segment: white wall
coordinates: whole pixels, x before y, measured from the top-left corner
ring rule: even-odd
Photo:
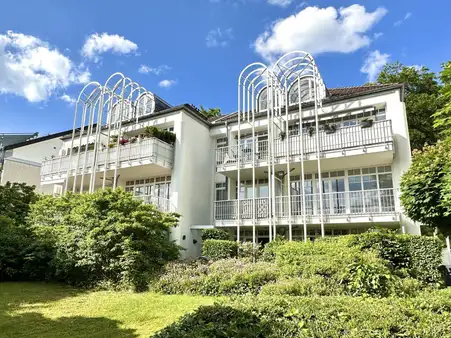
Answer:
[[[54,138],[48,140],[27,145],[9,150],[6,153],[3,171],[0,184],[4,185],[8,181],[13,182],[24,183],[36,186],[36,190],[39,192],[52,194],[53,190],[53,186],[40,186],[41,179],[40,174],[41,164],[46,158],[49,159],[53,156],[58,156],[61,147],[63,143],[60,138]]]
[[[200,231],[190,229],[192,225],[205,225],[212,224],[213,190],[214,173],[215,169],[213,151],[213,140],[210,136],[209,127],[196,120],[188,114],[184,112],[180,112],[177,120],[174,125],[174,131],[178,137],[175,146],[174,165],[171,186],[173,202],[181,216],[179,227],[173,230],[172,237],[178,244],[188,250],[182,252],[182,257],[191,257],[200,255],[201,244]],[[197,243],[193,244],[194,239]]]

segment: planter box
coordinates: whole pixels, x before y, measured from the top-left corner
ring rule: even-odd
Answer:
[[[368,128],[372,127],[373,123],[373,120],[365,120],[367,121],[362,121],[360,122],[361,128]]]

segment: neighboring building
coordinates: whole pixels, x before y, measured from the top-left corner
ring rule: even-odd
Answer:
[[[3,162],[4,155],[5,151],[5,147],[6,147],[13,144],[22,142],[34,137],[38,134],[36,133],[0,133],[0,164],[4,163]]]
[[[208,120],[194,107],[188,104],[173,107],[120,74],[113,75],[104,86],[93,83],[84,87],[77,105],[73,132],[61,138],[54,157],[49,157],[42,163],[40,184],[43,189],[57,194],[65,191],[90,192],[106,187],[122,187],[144,201],[155,204],[164,211],[176,211],[182,215],[179,226],[172,232],[172,238],[185,249],[183,256],[200,255],[200,229],[213,226],[227,229],[239,240],[270,241],[278,234],[294,240],[361,232],[375,225],[398,229],[403,232],[419,233],[419,227],[408,221],[402,212],[399,200],[400,175],[410,166],[410,148],[404,101],[404,87],[399,84],[326,89],[311,56],[301,53],[303,63],[283,63],[290,73],[276,72],[258,64],[258,68],[247,67],[240,78],[239,112]],[[152,126],[175,133],[176,139],[173,145],[167,138],[163,141],[148,129]],[[290,55],[289,61],[298,60]]]
[[[53,193],[53,187],[41,185],[41,166],[42,162],[58,155],[63,142],[60,138],[69,133],[72,133],[72,130],[36,138],[36,134],[30,135],[34,138],[29,138],[18,139],[3,148],[4,150],[3,168],[0,179],[0,184],[3,185],[7,182],[13,182],[24,183],[36,186],[37,192],[49,193]]]

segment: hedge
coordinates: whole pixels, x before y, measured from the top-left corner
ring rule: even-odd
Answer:
[[[387,261],[393,271],[401,272],[404,270],[410,276],[420,280],[425,283],[439,285],[443,284],[443,278],[438,268],[442,263],[442,245],[439,239],[433,237],[408,235],[399,235],[388,232],[375,231],[357,235],[351,238],[351,244],[365,250],[371,249],[376,251],[380,257]]]
[[[413,298],[385,298],[381,299],[343,296],[279,297],[242,297],[238,299],[200,308],[193,313],[188,314],[153,336],[155,338],[186,338],[190,337],[207,338],[243,337],[278,338],[310,337],[325,338],[335,337],[362,338],[385,337],[414,337],[431,338],[451,336],[451,289],[432,292],[427,292]]]
[[[202,230],[201,237],[203,241],[210,239],[223,240],[231,240],[231,237],[228,231],[224,230],[224,229],[213,228],[211,229],[206,229]]]
[[[203,242],[202,255],[210,259],[215,260],[230,258],[236,257],[238,253],[238,243],[234,241],[226,240],[212,239],[208,239]]]

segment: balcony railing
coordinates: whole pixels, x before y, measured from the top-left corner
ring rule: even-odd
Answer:
[[[156,196],[146,195],[143,195],[139,196],[135,196],[136,199],[140,199],[141,200],[146,204],[151,204],[155,205],[157,209],[163,212],[175,212],[175,208],[170,199],[165,198]]]
[[[395,201],[398,199],[396,189],[379,189],[377,190],[353,191],[326,193],[322,194],[323,208],[323,216],[369,215],[386,214],[392,214],[396,212]],[[238,200],[215,201],[215,220],[233,220],[238,219]],[[321,194],[305,194],[305,215],[310,216],[320,216],[320,204]],[[257,198],[255,201],[255,219],[261,219],[268,218],[272,214],[270,198]],[[277,196],[275,200],[275,218],[282,218],[290,216],[290,204],[288,196]],[[249,219],[253,219],[254,216],[252,199],[244,199],[240,201],[239,218],[244,220]],[[304,215],[303,208],[303,199],[302,195],[291,195],[291,216],[300,216]]]
[[[303,153],[307,155],[317,152],[316,140],[317,136],[319,137],[320,151],[325,152],[344,149],[388,143],[392,142],[392,135],[391,120],[374,122],[372,127],[366,128],[359,126],[355,126],[341,127],[331,134],[321,129],[319,135],[313,134],[311,136],[307,134],[299,135],[293,135],[288,137],[289,156],[301,155],[301,136],[303,143]],[[216,161],[217,165],[237,165],[238,155],[240,151],[240,162],[246,164],[252,163],[253,159],[256,161],[266,161],[268,158],[268,140],[255,141],[255,158],[253,155],[253,143],[249,142],[245,144],[228,146],[216,149]],[[287,156],[287,140],[276,139],[274,142],[274,149],[275,157],[282,158]]]
[[[135,143],[129,143],[125,145],[119,145],[120,149],[116,147],[109,149],[103,149],[97,151],[96,165],[97,169],[103,169],[105,164],[105,160],[107,157],[107,168],[114,166],[118,161],[118,167],[122,166],[126,163],[130,163],[134,161],[146,160],[164,167],[171,168],[173,159],[173,146],[155,138],[151,138]],[[49,160],[43,161],[41,169],[41,176],[53,176],[66,174],[69,169],[71,170],[70,175],[81,174],[84,167],[86,172],[90,172],[93,166],[95,154],[96,153],[92,150],[73,154],[71,160],[69,155],[61,156]]]

